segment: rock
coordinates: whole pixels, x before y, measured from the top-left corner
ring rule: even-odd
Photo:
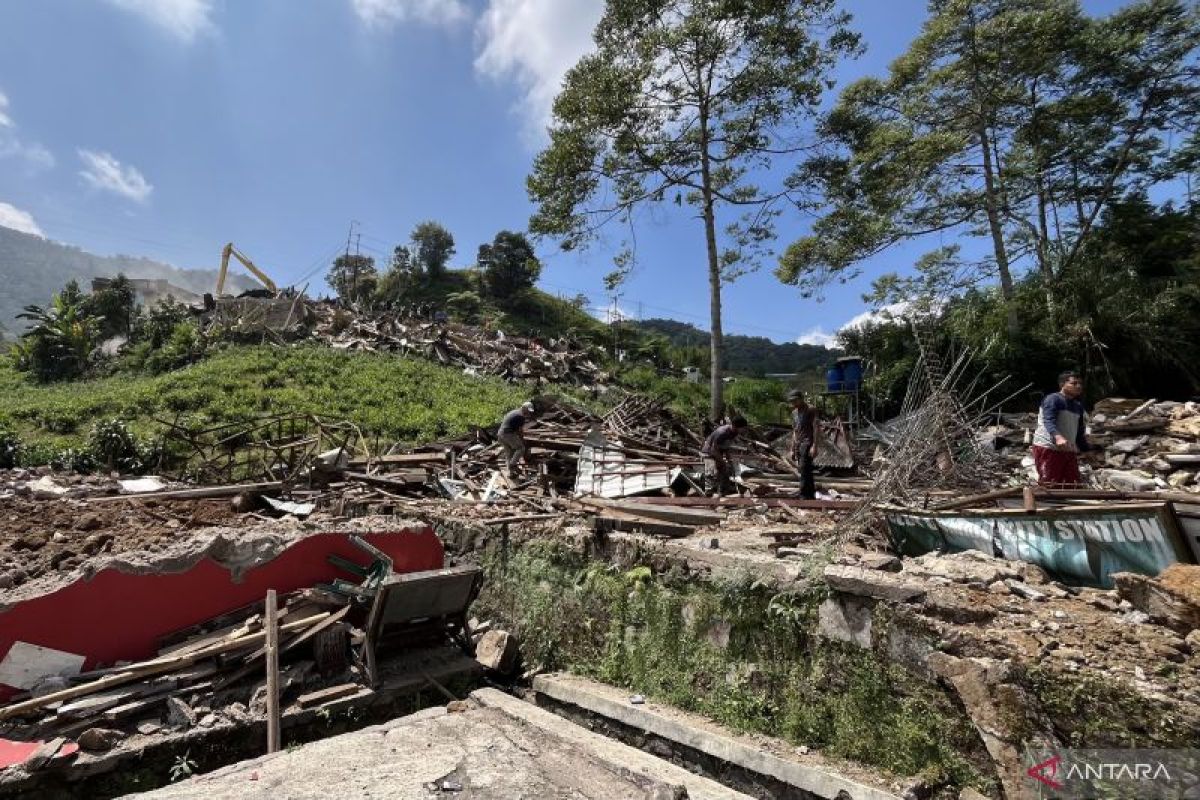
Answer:
[[[34,772],[45,766],[59,751],[66,742],[66,737],[58,737],[42,743],[20,764],[26,772]]]
[[[48,475],[44,475],[28,485],[31,496],[35,499],[47,500],[60,498],[68,492],[67,488],[62,486],[57,483]]]
[[[1130,603],[1133,608],[1144,614],[1152,621],[1169,627],[1182,635],[1200,627],[1200,597],[1192,594],[1200,595],[1200,565],[1175,565],[1163,573],[1158,580],[1134,573],[1115,573],[1113,578],[1119,596]]]
[[[1157,484],[1153,477],[1147,473],[1140,471],[1123,471],[1108,469],[1103,469],[1094,473],[1095,478],[1101,483],[1119,491],[1135,492],[1152,491],[1157,488]]]
[[[990,800],[987,796],[970,787],[966,787],[959,792],[958,796],[958,800]]]
[[[1054,656],[1061,659],[1077,662],[1086,662],[1086,656],[1083,651],[1076,648],[1066,648],[1060,647],[1052,650]]]
[[[516,638],[507,632],[500,630],[490,630],[482,636],[476,648],[476,660],[486,668],[504,673],[510,671],[515,663],[518,650]]]
[[[995,611],[988,606],[961,599],[952,592],[938,591],[928,596],[922,607],[922,612],[927,615],[950,622],[958,624],[979,624],[991,621],[995,616]]]
[[[946,579],[951,582],[977,585],[983,587],[1001,579],[1018,577],[1017,562],[1008,562],[974,551],[965,551],[960,553],[948,554],[930,553],[909,561],[904,571],[925,574]]]
[[[160,722],[153,720],[146,720],[137,724],[136,729],[139,734],[146,735],[150,735],[156,733],[161,730],[163,726]]]
[[[1190,484],[1194,481],[1195,473],[1186,471],[1175,471],[1170,474],[1167,479],[1168,485],[1174,488],[1180,488]]]
[[[250,713],[246,705],[241,703],[232,703],[224,709],[224,715],[236,723],[245,723],[253,720],[253,716]]]
[[[446,707],[448,713],[463,713],[469,710],[469,705],[466,701],[460,700],[455,700],[448,703]]]
[[[902,563],[898,557],[885,553],[868,553],[860,558],[859,565],[867,569],[891,572],[900,572],[902,568]]]
[[[265,683],[257,686],[253,692],[250,699],[248,709],[250,714],[254,717],[264,717],[266,713],[266,706],[267,688]]]
[[[705,637],[709,644],[716,649],[724,651],[728,648],[732,631],[732,625],[728,621],[722,620],[715,620],[706,632]]]
[[[77,743],[84,750],[94,752],[103,752],[111,749],[124,739],[125,734],[119,730],[100,728],[89,728],[79,735]]]
[[[1105,450],[1128,454],[1132,454],[1146,445],[1149,441],[1150,436],[1144,435],[1142,436],[1118,440],[1109,445]]]
[[[1046,594],[1022,582],[1009,579],[1006,584],[1012,593],[1029,600],[1038,601],[1046,599]]]
[[[217,714],[209,712],[199,720],[199,726],[203,728],[211,728],[217,723],[218,719]]]
[[[176,697],[168,697],[166,702],[167,710],[167,724],[172,727],[186,729],[196,726],[197,718],[196,713],[187,703]]]
[[[923,599],[926,593],[924,588],[890,573],[848,566],[830,565],[824,569],[824,578],[830,587],[839,592],[893,602],[907,602]]]
[[[19,537],[11,546],[14,551],[27,550],[31,552],[35,552],[42,549],[48,543],[48,536],[39,532],[32,532]]]
[[[86,532],[93,531],[101,527],[103,523],[100,517],[95,514],[83,514],[76,522],[74,526],[75,530]]]
[[[818,611],[818,632],[827,638],[852,644],[865,649],[870,649],[872,645],[872,604],[855,597],[830,597],[823,602]]]
[[[1191,653],[1196,654],[1200,653],[1200,629],[1191,631],[1185,638],[1184,641],[1189,648]]]
[[[0,590],[5,590],[13,588],[15,584],[15,581],[11,574],[7,573],[0,573]]]

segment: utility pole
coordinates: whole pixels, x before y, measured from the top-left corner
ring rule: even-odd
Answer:
[[[357,287],[357,265],[352,267],[349,257],[350,255],[350,247],[351,241],[354,236],[354,227],[359,224],[357,220],[351,220],[348,233],[345,247],[343,264],[352,270],[352,288],[351,290],[352,296]]]

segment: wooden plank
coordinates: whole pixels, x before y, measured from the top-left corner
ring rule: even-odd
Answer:
[[[296,699],[301,708],[308,708],[316,706],[358,693],[365,687],[355,683],[346,683],[301,695]]]
[[[580,503],[606,511],[613,510],[677,524],[699,527],[721,524],[725,521],[725,514],[716,512],[668,506],[659,506],[649,503],[605,500],[597,498],[582,497],[577,499]]]
[[[621,512],[611,511],[596,517],[594,521],[594,530],[601,532],[618,531],[649,534],[671,538],[684,538],[691,535],[695,532],[694,528],[661,521],[642,518],[631,515],[619,515]]]
[[[829,500],[771,497],[748,497],[732,496],[720,498],[712,497],[690,497],[650,497],[628,498],[625,502],[667,506],[728,507],[763,506],[774,508],[783,507],[803,509],[828,510],[851,510],[861,505],[859,500]]]
[[[387,455],[366,459],[352,459],[347,462],[348,468],[355,469],[380,465],[402,465],[425,464],[445,463],[449,460],[446,451],[441,452],[409,453]]]
[[[1019,496],[1023,493],[1023,487],[1009,487],[985,493],[959,498],[955,500],[933,506],[931,510],[950,510],[968,507],[982,504],[1001,499]]]
[[[267,684],[266,706],[267,720],[267,754],[278,752],[281,744],[281,724],[279,698],[279,631],[277,609],[277,598],[275,590],[271,589],[267,592],[265,615],[266,678]]]
[[[387,489],[402,490],[423,486],[427,483],[427,476],[423,476],[420,480],[404,480],[363,473],[347,472],[343,474],[347,480],[353,480]]]
[[[262,643],[265,637],[264,632],[258,632],[238,639],[219,643],[203,650],[169,658],[157,659],[128,666],[120,672],[102,677],[93,682],[72,687],[0,708],[0,721],[59,702],[94,694],[101,691],[130,683],[149,676],[162,674],[213,656]],[[330,614],[324,613],[310,618],[289,623],[281,627],[282,631],[293,630],[317,623]]]
[[[284,487],[284,482],[264,482],[260,483],[205,487],[138,494],[120,495],[87,498],[85,502],[92,503],[153,499],[203,499],[233,497],[244,492],[255,494],[280,491]]]

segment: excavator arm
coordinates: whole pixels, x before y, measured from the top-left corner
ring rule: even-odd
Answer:
[[[274,293],[278,293],[278,287],[269,277],[253,264],[251,260],[243,254],[231,243],[227,243],[223,248],[220,266],[214,296],[219,297],[223,295],[224,284],[226,279],[229,261],[231,256],[235,257],[251,274],[263,284],[265,288]]]

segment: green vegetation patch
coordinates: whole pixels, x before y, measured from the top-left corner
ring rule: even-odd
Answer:
[[[146,434],[155,428],[153,418],[172,419],[187,417],[198,423],[213,424],[251,420],[274,414],[309,414],[356,423],[365,434],[405,441],[426,441],[465,432],[473,426],[489,426],[526,397],[525,390],[496,379],[480,379],[426,361],[372,353],[350,353],[313,345],[289,348],[260,346],[229,348],[187,368],[156,376],[120,374],[100,379],[67,383],[33,384],[6,362],[0,362],[0,417],[28,446],[43,443],[64,446],[83,443],[92,422],[103,419],[125,419],[137,433]]]
[[[904,775],[917,775],[934,784],[986,785],[970,756],[988,764],[973,726],[946,694],[869,652],[810,636],[824,590],[784,593],[748,579],[726,583],[687,582],[653,574],[647,566],[624,571],[600,562],[587,562],[557,543],[533,542],[514,553],[497,553],[486,559],[487,579],[475,615],[501,620],[519,635],[526,659],[547,669],[565,669],[650,696],[679,708],[703,714],[734,729],[772,735]]]

